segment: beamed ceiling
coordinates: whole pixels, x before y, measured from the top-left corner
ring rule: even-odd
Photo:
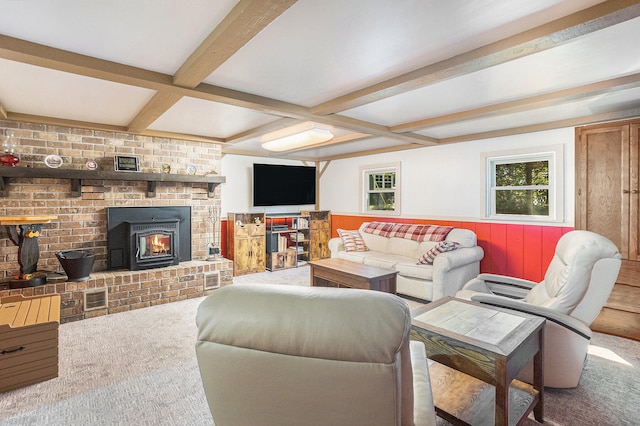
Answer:
[[[280,0],[152,0],[0,0],[0,116],[5,119],[208,141],[222,144],[224,153],[319,161],[489,138],[640,116],[640,1],[548,0]],[[261,149],[262,135],[309,120],[333,132],[335,138],[315,147],[275,153]]]

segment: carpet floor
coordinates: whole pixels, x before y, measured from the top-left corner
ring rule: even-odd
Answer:
[[[203,297],[60,325],[60,365],[59,378],[0,394],[0,425],[212,425],[212,420],[201,384],[194,348],[196,336],[195,313]],[[595,333],[580,384],[576,389],[547,389],[545,400],[545,425],[620,425],[627,426],[640,424],[640,343],[626,339]],[[310,272],[306,266],[301,268],[235,277],[234,285],[257,282],[308,285]],[[421,305],[416,302],[408,301],[411,309]],[[536,425],[535,421],[527,420],[525,425]]]

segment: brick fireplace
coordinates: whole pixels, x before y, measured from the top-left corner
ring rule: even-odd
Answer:
[[[147,181],[83,179],[78,196],[72,196],[69,179],[39,178],[10,178],[0,206],[0,215],[55,215],[58,219],[44,225],[39,239],[40,257],[37,270],[49,272],[50,280],[42,286],[14,290],[0,289],[0,297],[16,294],[28,295],[59,293],[62,299],[61,320],[66,322],[206,295],[212,291],[208,288],[232,283],[232,263],[227,260],[205,261],[208,243],[221,240],[219,224],[211,231],[211,211],[220,209],[219,187],[210,194],[206,184],[182,182],[161,182],[155,187],[154,196],[149,196]],[[98,163],[98,170],[114,170],[113,161],[114,155],[139,157],[141,173],[161,173],[162,164],[171,164],[171,174],[187,174],[187,167],[194,166],[198,175],[220,171],[221,146],[215,143],[154,137],[123,133],[0,120],[0,135],[9,129],[18,140],[16,151],[20,159],[19,167],[45,167],[44,158],[54,153],[63,159],[60,169],[87,170],[85,165],[90,159]],[[107,207],[153,207],[158,206],[191,206],[191,260],[158,269],[134,271],[126,270],[107,270]],[[54,253],[64,250],[84,250],[97,255],[90,280],[83,282],[58,281],[55,274],[64,272]],[[6,236],[3,229],[0,238],[0,278],[14,277],[18,272],[18,249]]]

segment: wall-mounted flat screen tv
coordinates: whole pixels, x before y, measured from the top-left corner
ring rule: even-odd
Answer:
[[[301,166],[266,164],[253,164],[253,206],[262,206],[299,205],[316,204],[316,168],[312,166]]]

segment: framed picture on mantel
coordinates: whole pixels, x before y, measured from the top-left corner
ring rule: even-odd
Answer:
[[[140,172],[140,166],[138,157],[132,156],[115,156],[114,159],[115,171],[125,171]]]

